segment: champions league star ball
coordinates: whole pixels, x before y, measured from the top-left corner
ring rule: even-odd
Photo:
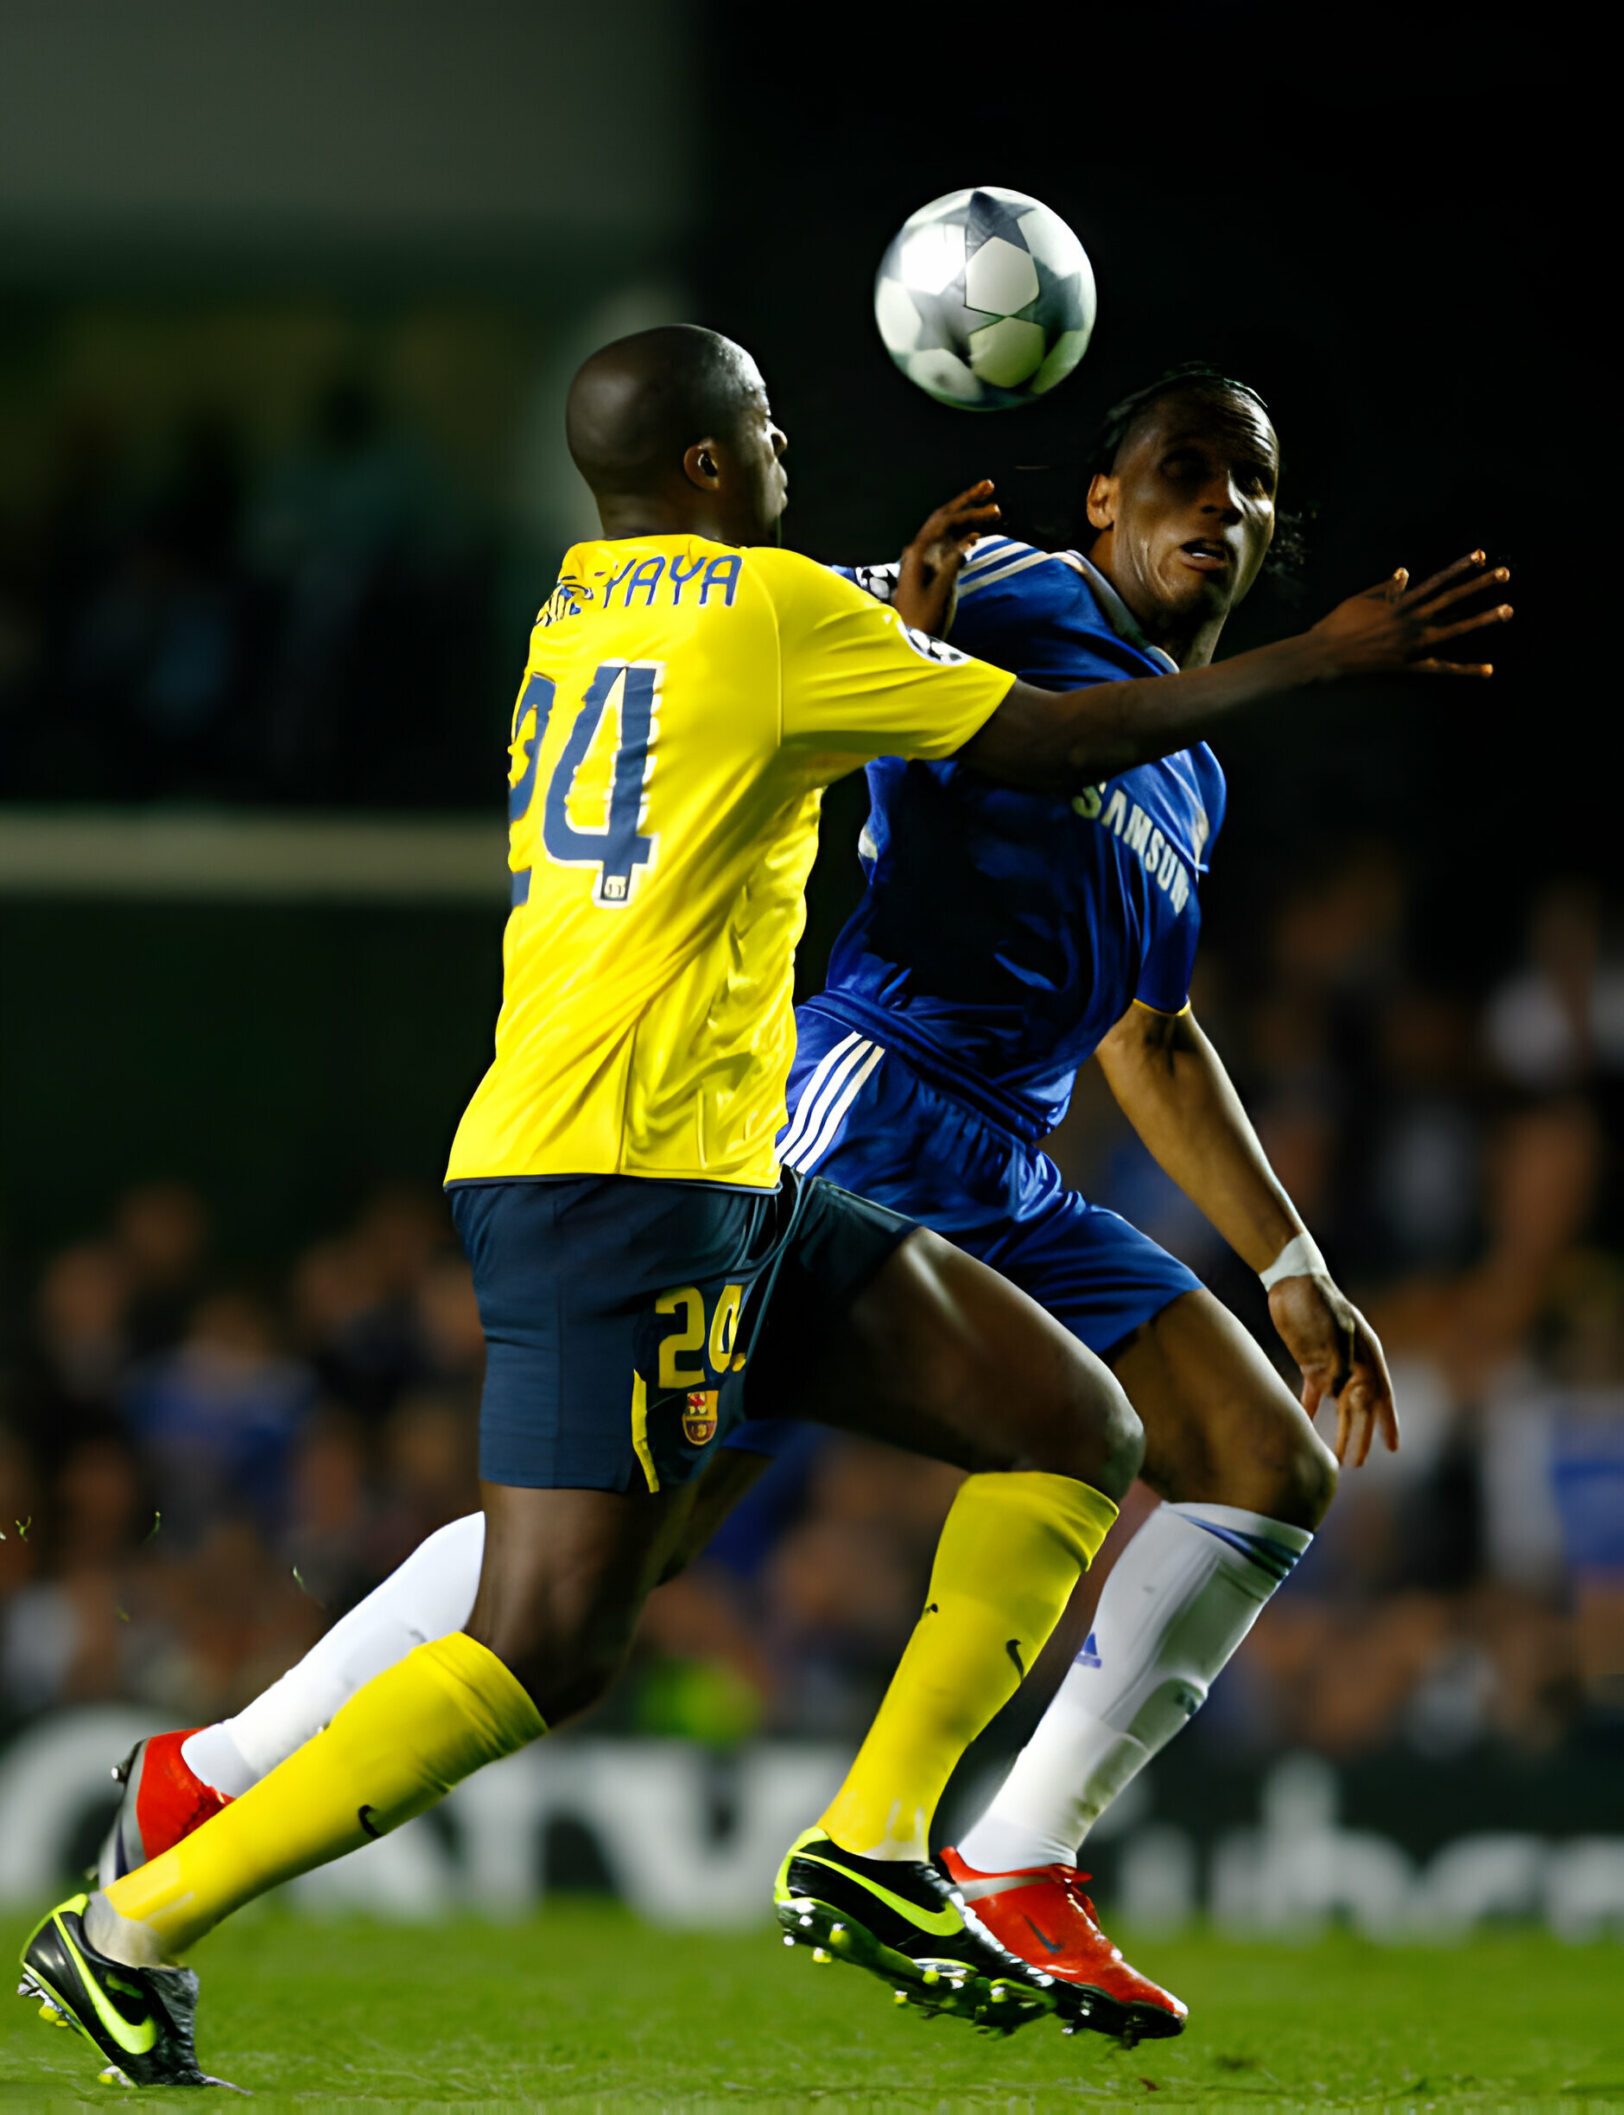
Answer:
[[[954,192],[925,206],[906,222],[884,255],[875,284],[875,311],[880,334],[894,361],[911,380],[940,402],[970,410],[997,410],[1027,403],[1051,389],[1074,368],[1087,348],[1096,313],[1095,281],[1088,257],[1073,230],[1041,202],[1011,190],[991,186]]]

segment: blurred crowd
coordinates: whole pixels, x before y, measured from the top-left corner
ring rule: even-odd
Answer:
[[[1337,858],[1246,939],[1210,949],[1193,1003],[1233,1069],[1272,1157],[1341,1277],[1384,1335],[1398,1388],[1404,1447],[1350,1473],[1309,1558],[1266,1614],[1189,1737],[1239,1757],[1293,1744],[1345,1759],[1393,1748],[1447,1757],[1493,1742],[1533,1755],[1624,1733],[1624,1235],[1608,1155],[1624,1083],[1624,966],[1605,902],[1578,882],[1548,887],[1485,990],[1453,992],[1415,972],[1410,887],[1392,852],[1368,847]],[[229,1709],[262,1685],[436,1525],[476,1504],[475,1437],[482,1348],[470,1285],[438,1195],[389,1187],[266,1278],[234,1274],[218,1251],[209,1203],[179,1181],[128,1190],[96,1227],[7,1286],[0,1370],[0,1667],[9,1721],[73,1700],[123,1696],[187,1725]],[[728,1742],[758,1731],[846,1738],[861,1729],[915,1617],[937,1529],[958,1479],[877,1446],[806,1428],[692,1571],[654,1596],[630,1676],[602,1711],[600,1725]],[[1052,1147],[1071,1176],[1183,1254],[1268,1341],[1261,1291],[1131,1137],[1092,1069]],[[1053,1675],[1098,1595],[1104,1564],[1085,1583],[1048,1660]]]
[[[472,1441],[484,1352],[470,1286],[438,1197],[403,1188],[380,1191],[345,1232],[315,1242],[270,1284],[219,1269],[208,1205],[186,1184],[156,1181],[120,1196],[105,1227],[49,1257],[14,1321],[5,1359],[5,1418],[0,1430],[0,1669],[8,1717],[83,1698],[133,1696],[179,1718],[209,1717],[273,1677],[435,1526],[477,1504]]]
[[[1541,890],[1488,988],[1472,993],[1420,974],[1411,879],[1390,846],[1347,852],[1293,892],[1257,936],[1200,966],[1193,1005],[1229,1062],[1272,1159],[1341,1279],[1380,1331],[1394,1376],[1404,1442],[1343,1475],[1337,1501],[1289,1590],[1276,1598],[1203,1715],[1196,1735],[1242,1751],[1304,1745],[1349,1758],[1399,1743],[1443,1757],[1492,1739],[1535,1754],[1569,1740],[1624,1735],[1624,1224],[1611,1149],[1624,1099],[1624,961],[1611,907],[1588,884],[1560,881]],[[1185,1257],[1269,1341],[1260,1288],[1094,1095],[1081,1103],[1058,1146],[1073,1173]]]
[[[60,418],[43,487],[0,519],[0,800],[254,799],[313,805],[413,807],[479,800],[491,782],[493,729],[480,701],[506,688],[483,681],[491,649],[493,552],[418,430],[404,431],[365,378],[339,374],[314,395],[301,439],[267,455],[225,411],[193,408],[156,454],[109,412],[82,405]],[[379,740],[378,713],[388,713],[388,741]]]

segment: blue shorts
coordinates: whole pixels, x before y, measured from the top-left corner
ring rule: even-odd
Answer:
[[[826,1177],[932,1228],[1021,1287],[1095,1353],[1105,1354],[1177,1297],[1200,1286],[1197,1276],[1122,1217],[1070,1190],[1050,1156],[890,1050],[815,1003],[797,1009],[798,1047],[788,1086],[789,1123],[780,1146],[786,1165]]]
[[[457,1184],[449,1192],[453,1220],[470,1262],[487,1348],[480,1431],[480,1474],[485,1481],[514,1486],[657,1492],[685,1483],[747,1414],[748,1399],[783,1399],[774,1371],[796,1368],[912,1229],[911,1221],[828,1183],[788,1173],[776,1192],[612,1176]]]
[[[1056,1164],[1036,1146],[919,1071],[904,1054],[888,1049],[814,1003],[797,1008],[798,1046],[788,1085],[789,1120],[779,1144],[786,1168],[810,1170],[923,1223],[993,1267],[1041,1304],[1091,1350],[1103,1356],[1174,1300],[1202,1283],[1190,1270],[1121,1216],[1067,1188]],[[729,1445],[775,1457],[795,1434],[793,1424],[764,1420],[735,1428]]]

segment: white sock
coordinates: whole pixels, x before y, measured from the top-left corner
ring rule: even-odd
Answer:
[[[1105,1582],[1092,1632],[1046,1713],[984,1816],[961,1839],[958,1852],[970,1866],[989,1874],[1075,1861],[1081,1839],[1111,1800],[1193,1715],[1269,1598],[1311,1543],[1311,1533],[1241,1509],[1217,1504],[1164,1504],[1148,1515]]]
[[[295,1666],[234,1717],[193,1733],[182,1746],[182,1759],[203,1782],[229,1797],[239,1796],[320,1730],[357,1689],[419,1645],[461,1630],[472,1611],[482,1564],[485,1516],[475,1512],[432,1533],[386,1580],[328,1631]]]

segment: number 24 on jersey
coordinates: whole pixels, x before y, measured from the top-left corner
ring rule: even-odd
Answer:
[[[647,819],[645,790],[653,770],[663,663],[607,661],[598,666],[584,694],[542,794],[539,834],[532,819],[542,750],[558,700],[556,683],[539,672],[530,676],[514,713],[508,819],[513,843],[512,904],[518,906],[528,901],[533,864],[540,858],[556,866],[596,869],[592,901],[604,909],[622,908],[631,900],[641,871],[655,863],[659,835],[643,830]],[[603,821],[595,826],[571,819],[570,803],[578,778],[601,776],[588,768],[606,733],[606,721],[615,731],[614,746],[601,775],[607,786],[602,798]],[[530,863],[518,865],[521,850],[530,853]]]

